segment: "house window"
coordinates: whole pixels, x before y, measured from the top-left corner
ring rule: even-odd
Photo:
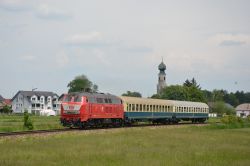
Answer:
[[[33,98],[30,99],[33,101],[35,101],[37,99],[33,97]]]

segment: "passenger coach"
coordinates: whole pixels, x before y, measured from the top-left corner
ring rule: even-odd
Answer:
[[[208,119],[209,108],[207,104],[199,102],[177,101],[173,100],[151,99],[147,98],[127,97],[123,96],[119,98],[121,98],[123,102],[124,108],[125,114],[124,112],[125,120],[126,122],[131,123],[138,121],[151,121],[157,123],[176,123],[180,121],[181,120],[187,121],[191,120],[193,123],[196,122],[203,122]]]

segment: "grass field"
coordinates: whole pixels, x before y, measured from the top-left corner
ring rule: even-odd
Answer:
[[[217,165],[221,166],[226,165],[244,165],[249,166],[250,162],[250,128],[234,129],[210,129],[204,126],[200,127],[186,126],[162,126],[160,127],[134,128],[123,128],[108,130],[77,131],[52,135],[27,136],[14,138],[0,138],[0,165],[33,165],[108,165],[127,165],[131,166],[136,165],[148,165],[152,166],[159,165],[182,165],[186,166],[201,165]]]
[[[17,131],[28,130],[24,128],[23,127],[24,121],[23,116],[13,115],[0,115],[0,132],[4,132]],[[48,117],[40,116],[30,116],[34,126],[34,130],[47,129],[55,129],[62,128],[62,127],[59,122],[59,116],[52,116]]]

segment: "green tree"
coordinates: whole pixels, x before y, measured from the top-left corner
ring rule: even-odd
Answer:
[[[5,112],[7,114],[12,112],[11,107],[7,105],[5,105],[2,110],[4,114]]]
[[[239,104],[245,103],[246,102],[245,95],[243,91],[237,91],[235,94],[236,98],[239,100]],[[249,101],[248,100],[248,102],[249,102]]]
[[[234,93],[229,93],[231,94],[226,93],[228,94],[225,94],[224,98],[224,102],[227,103],[228,103],[235,107],[239,105],[239,101],[235,95]]]
[[[183,86],[189,87],[193,86],[199,89],[201,89],[200,86],[199,84],[198,86],[198,84],[195,79],[195,78],[190,79],[192,80],[187,79],[183,84]]]
[[[188,101],[201,102],[206,102],[206,100],[204,96],[204,92],[203,94],[202,90],[198,89],[200,88],[196,86],[192,86],[188,87],[185,87],[188,94],[188,98],[187,99]]]
[[[31,120],[27,110],[25,110],[24,113],[24,128],[28,128],[26,129],[31,130],[35,127],[33,127],[33,122]]]
[[[157,96],[154,96],[162,99],[176,100],[180,100],[183,101],[188,99],[188,92],[186,88],[183,87],[185,86],[177,85],[170,85],[172,86],[168,86],[163,89],[161,93]]]
[[[228,106],[222,101],[218,101],[214,103],[211,108],[211,112],[216,113],[221,116],[224,114],[231,115],[235,114],[235,112],[234,108],[232,108]]]
[[[84,75],[78,75],[80,76],[76,76],[74,80],[70,81],[68,85],[66,86],[69,88],[68,93],[72,92],[87,91],[92,91],[97,92],[98,90],[98,86],[94,84]]]
[[[126,96],[135,97],[142,97],[142,96],[139,92],[135,92],[127,91],[127,93],[122,94],[122,96]]]
[[[225,91],[223,90],[218,90],[214,89],[212,93],[212,102],[221,101],[225,101],[223,100],[224,98]]]
[[[206,102],[212,102],[213,100],[213,95],[211,91],[206,90],[202,90],[203,94],[204,97]]]

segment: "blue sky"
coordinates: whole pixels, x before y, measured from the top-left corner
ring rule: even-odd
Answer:
[[[149,0],[93,0],[89,1],[81,0],[68,1],[64,0],[0,0],[0,55],[1,63],[0,94],[9,99],[19,90],[30,90],[34,88],[41,90],[52,91],[59,94],[67,92],[67,85],[76,75],[86,74],[90,80],[98,85],[100,91],[120,95],[128,90],[141,92],[145,98],[156,93],[158,66],[162,56],[166,65],[167,85],[181,84],[188,78],[194,77],[204,90],[225,89],[233,93],[237,90],[250,91],[250,9],[249,11],[250,1],[244,0],[192,0],[186,1],[182,0],[159,0],[155,1]]]

